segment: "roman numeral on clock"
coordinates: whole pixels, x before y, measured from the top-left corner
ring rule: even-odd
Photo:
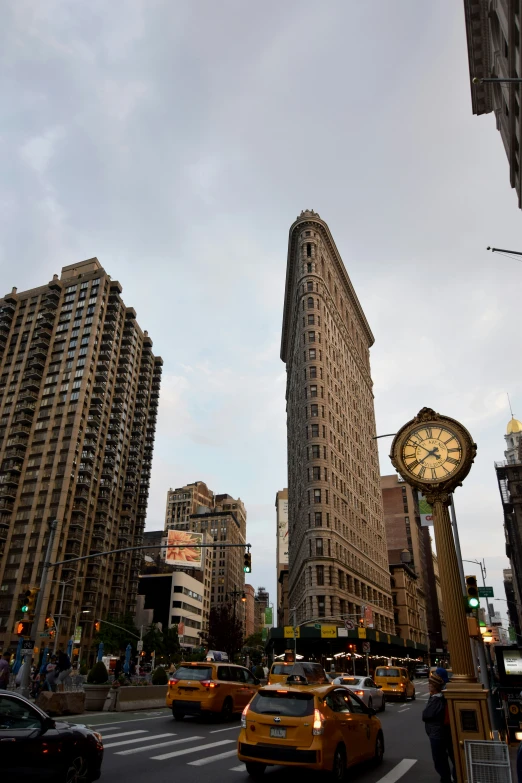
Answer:
[[[420,471],[419,469],[418,476],[421,478],[423,478],[426,472],[426,468],[425,466],[421,466]]]
[[[450,448],[452,449],[448,449],[448,453],[459,452],[460,452],[460,448]]]
[[[431,469],[431,477],[434,481],[437,477],[436,469],[432,468]]]
[[[451,457],[448,457],[446,461],[446,462],[451,464],[454,465],[458,465],[459,463],[459,461]]]
[[[420,464],[417,460],[413,460],[412,462],[406,464],[407,469],[413,472],[418,465]]]
[[[432,438],[432,428],[430,427],[426,427],[426,437],[428,438]]]

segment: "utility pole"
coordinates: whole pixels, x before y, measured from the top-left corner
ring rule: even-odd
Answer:
[[[41,612],[43,604],[45,587],[47,582],[48,572],[51,565],[51,556],[55,537],[59,521],[55,520],[51,523],[48,543],[40,582],[40,587],[35,608],[35,611],[31,628],[31,639],[35,641],[39,626]],[[24,654],[24,662],[22,671],[20,692],[22,696],[29,698],[30,663],[33,655],[32,649]]]

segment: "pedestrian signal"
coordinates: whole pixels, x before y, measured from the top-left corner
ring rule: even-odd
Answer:
[[[14,627],[14,631],[15,635],[20,636],[30,636],[30,622],[26,621],[17,621]]]
[[[469,575],[465,577],[466,589],[466,594],[467,604],[470,609],[477,609],[480,605],[480,603],[476,576]]]

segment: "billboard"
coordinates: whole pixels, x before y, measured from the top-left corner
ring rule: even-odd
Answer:
[[[421,522],[421,526],[433,526],[433,515],[432,508],[420,491],[418,493],[419,510]]]
[[[278,504],[277,516],[278,524],[278,561],[280,565],[288,565],[288,499],[279,499]]]
[[[269,607],[265,608],[265,626],[269,626],[272,627],[273,623],[273,612],[272,607]]]
[[[170,565],[186,568],[202,569],[202,550],[200,546],[203,540],[203,534],[188,531],[176,530],[168,530],[167,534],[165,562]]]

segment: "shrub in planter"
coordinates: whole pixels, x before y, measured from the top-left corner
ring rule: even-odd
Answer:
[[[80,667],[80,675],[87,675],[89,670],[88,669],[87,665],[84,663],[82,663]]]
[[[164,667],[158,666],[154,671],[152,675],[152,685],[166,685],[168,682],[168,675]]]
[[[88,684],[99,685],[104,684],[108,682],[108,673],[106,667],[102,661],[97,661],[89,672],[88,674],[87,681]]]

